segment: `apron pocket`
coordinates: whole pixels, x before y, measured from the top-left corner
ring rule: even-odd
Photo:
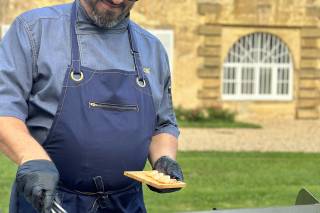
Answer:
[[[121,112],[128,111],[133,111],[138,112],[139,110],[139,109],[138,105],[121,104],[103,103],[93,102],[89,102],[89,108],[98,109],[102,109],[112,111],[117,111]]]

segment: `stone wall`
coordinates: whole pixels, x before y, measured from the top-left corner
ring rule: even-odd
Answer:
[[[319,99],[320,95],[320,74],[319,70],[320,66],[320,48],[319,44],[320,38],[320,29],[316,27],[311,27],[305,28],[305,27],[301,29],[301,60],[300,81],[298,91],[299,89],[299,99],[297,107],[297,118],[315,118],[319,117],[319,111],[320,103]]]
[[[320,92],[319,81],[320,74],[319,70],[320,66],[319,43],[319,9],[320,1],[296,0],[224,0],[220,1],[210,0],[198,0],[198,12],[204,18],[199,28],[198,32],[200,36],[204,37],[204,42],[202,43],[198,53],[204,60],[199,71],[199,75],[202,79],[203,85],[200,91],[203,105],[219,105],[234,110],[245,120],[285,118],[319,119],[319,97]],[[289,102],[269,101],[223,101],[221,98],[221,83],[220,76],[222,71],[221,66],[230,46],[241,37],[252,32],[269,32],[277,36],[287,44],[293,57],[294,65],[294,91],[293,100]],[[210,82],[211,88],[207,87]],[[212,51],[217,51],[214,55]]]

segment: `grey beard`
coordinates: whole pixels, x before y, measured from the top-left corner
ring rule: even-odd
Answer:
[[[123,13],[118,17],[116,19],[112,19],[113,14],[111,12],[107,14],[102,15],[96,14],[98,13],[94,10],[93,9],[91,16],[90,16],[94,23],[95,24],[100,27],[105,28],[112,28],[119,24],[120,22],[126,18],[128,14]]]

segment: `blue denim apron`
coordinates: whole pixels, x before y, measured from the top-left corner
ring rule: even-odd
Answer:
[[[150,142],[155,128],[156,116],[151,90],[148,80],[144,75],[134,35],[129,23],[128,34],[135,67],[135,72],[114,69],[110,70],[95,70],[81,66],[78,42],[76,31],[77,7],[74,2],[72,9],[71,22],[72,52],[72,60],[67,70],[57,112],[48,136],[43,146],[59,170],[60,178],[58,193],[64,208],[70,213],[105,212],[126,212],[135,213],[146,212],[144,205],[141,185],[123,175],[123,171],[136,171],[143,170],[148,156]],[[19,213],[35,213],[31,206],[24,200],[23,196],[19,195],[16,204]]]

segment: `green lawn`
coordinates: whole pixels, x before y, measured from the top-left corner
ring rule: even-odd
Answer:
[[[284,153],[235,153],[213,152],[181,152],[178,157],[184,171],[187,187],[178,193],[166,194],[157,194],[152,192],[145,188],[145,198],[147,207],[150,212],[174,212],[196,210],[208,210],[214,207],[220,209],[229,208],[283,206],[292,205],[300,188],[305,187],[311,191],[320,198],[320,154]],[[14,175],[15,168],[6,160],[0,156],[0,208],[7,212],[8,198],[11,181]]]
[[[10,194],[11,189],[12,181],[15,175],[16,167],[15,165],[1,154],[0,155],[0,213],[7,213],[8,211],[9,196]]]

